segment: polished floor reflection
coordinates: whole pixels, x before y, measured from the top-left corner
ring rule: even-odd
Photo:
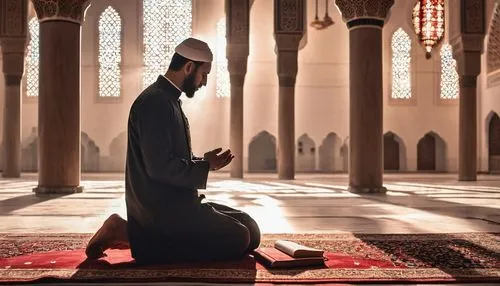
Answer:
[[[209,177],[208,189],[199,191],[206,195],[208,200],[222,203],[245,210],[253,216],[260,225],[263,233],[339,232],[388,233],[426,233],[500,231],[500,176],[479,176],[478,182],[457,182],[455,174],[397,174],[385,175],[384,182],[389,191],[386,195],[360,195],[347,192],[347,175],[298,174],[295,181],[276,180],[276,174],[247,174],[244,180],[232,180],[227,173],[215,173]],[[116,212],[125,217],[124,183],[122,174],[82,174],[83,193],[63,196],[49,196],[37,197],[31,190],[37,185],[36,174],[24,174],[21,179],[0,179],[0,232],[20,233],[25,232],[94,232],[108,215]]]

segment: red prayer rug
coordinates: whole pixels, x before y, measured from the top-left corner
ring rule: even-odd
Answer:
[[[156,282],[189,281],[193,282],[260,283],[309,283],[404,282],[500,282],[500,233],[463,233],[459,234],[274,234],[263,235],[262,247],[271,247],[276,239],[292,240],[311,247],[325,249],[326,267],[288,269],[284,270],[267,269],[259,263],[250,255],[240,260],[214,263],[181,264],[143,267],[136,266],[128,250],[111,250],[106,252],[108,256],[98,261],[85,261],[84,249],[91,235],[85,234],[0,234],[0,284],[7,284],[27,282]]]

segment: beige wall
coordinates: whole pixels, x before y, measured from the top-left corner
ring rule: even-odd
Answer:
[[[384,29],[384,132],[391,131],[398,135],[402,140],[406,148],[407,166],[407,171],[413,171],[417,169],[417,143],[427,133],[432,131],[440,136],[446,142],[446,160],[444,169],[453,172],[457,171],[458,161],[458,100],[446,103],[439,100],[440,82],[440,58],[439,49],[434,51],[431,59],[426,59],[423,47],[419,45],[417,38],[413,30],[410,16],[413,7],[411,1],[395,1],[390,17]],[[412,40],[412,95],[413,99],[409,102],[396,102],[389,100],[391,95],[390,83],[391,73],[391,40],[393,32],[401,27],[406,31]]]
[[[500,116],[500,83],[498,80],[498,74],[494,75],[488,74],[487,69],[487,59],[489,36],[487,34],[485,40],[484,52],[481,59],[482,63],[481,71],[481,75],[478,80],[479,101],[478,108],[479,106],[478,119],[478,138],[479,142],[478,147],[479,163],[478,165],[481,171],[487,172],[489,170],[488,161],[488,137],[489,121],[494,112],[495,113]],[[495,1],[487,1],[486,15],[488,16],[488,21],[485,25],[488,33],[490,31],[493,12],[497,6],[495,6]],[[488,84],[488,80],[492,80],[497,79],[494,84]]]
[[[128,112],[131,104],[142,88],[142,6],[139,0],[99,0],[94,2],[87,11],[82,30],[82,59],[81,128],[100,149],[100,171],[123,170],[124,159],[125,137],[119,135],[126,131]],[[446,142],[446,158],[443,169],[453,172],[457,171],[458,141],[458,103],[444,104],[439,99],[440,60],[438,51],[434,52],[432,60],[425,59],[422,47],[418,45],[411,24],[411,1],[396,1],[383,32],[384,55],[384,132],[391,131],[398,135],[405,145],[407,159],[402,170],[415,171],[417,164],[417,143],[426,133],[432,131],[438,134]],[[339,171],[345,169],[340,159],[340,145],[348,138],[349,100],[349,33],[333,1],[328,1],[330,15],[336,23],[326,30],[318,31],[309,27],[304,41],[305,45],[299,52],[299,68],[296,87],[295,134],[296,139],[305,134],[312,139],[317,150],[330,132],[336,133],[339,141],[335,150],[335,170]],[[248,147],[253,137],[264,130],[277,137],[277,123],[278,81],[276,73],[276,58],[273,34],[273,0],[254,0],[250,17],[250,52],[245,86],[244,111],[244,165],[246,171],[248,164]],[[215,97],[215,74],[216,68],[214,64],[208,84],[192,99],[183,98],[185,110],[190,120],[194,153],[200,154],[218,146],[229,147],[229,99]],[[99,14],[111,4],[122,16],[122,98],[118,101],[100,101],[97,94],[97,23]],[[402,26],[412,39],[412,95],[414,99],[406,103],[390,101],[390,42],[393,31]],[[216,23],[224,14],[224,0],[195,0],[193,7],[193,35],[207,41],[212,48],[216,46]],[[484,141],[485,119],[491,109],[500,114],[500,98],[494,95],[500,92],[500,87],[486,88],[486,79],[482,75],[480,89],[481,94],[479,118],[481,170],[485,170],[487,151]],[[37,101],[23,103],[22,135],[25,140],[37,124]],[[3,77],[0,77],[0,115],[3,114],[4,88]],[[314,18],[314,1],[307,1],[308,23]],[[320,5],[319,16],[323,17],[324,7]],[[316,168],[320,165],[316,155]]]

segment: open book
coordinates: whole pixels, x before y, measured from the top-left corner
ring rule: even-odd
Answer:
[[[325,266],[323,254],[325,252],[322,250],[311,248],[291,241],[279,240],[274,243],[274,248],[266,247],[262,247],[255,250],[254,253],[255,258],[260,260],[265,265],[270,268],[288,268],[302,266]]]
[[[284,240],[277,240],[274,245],[275,248],[285,253],[290,256],[295,258],[316,257],[323,257],[323,255],[324,251],[322,250],[309,247],[290,241]]]

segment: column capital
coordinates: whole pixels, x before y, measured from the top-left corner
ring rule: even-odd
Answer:
[[[230,44],[248,46],[249,44],[249,28],[250,0],[225,0],[226,26],[226,38],[229,46]]]
[[[274,32],[279,49],[280,43],[279,37],[288,36],[294,38],[298,38],[299,42],[302,37],[304,33],[305,10],[306,4],[305,0],[274,0]],[[298,44],[297,47],[298,50]]]
[[[247,70],[247,58],[246,56],[244,57],[234,57],[228,58],[228,71],[231,77],[232,76],[240,76],[245,77]]]
[[[481,52],[477,51],[469,51],[459,50],[453,52],[453,56],[457,63],[457,73],[461,76],[472,76],[477,77],[481,72]]]
[[[24,69],[24,62],[26,43],[26,38],[15,38],[1,38],[0,43],[2,47],[2,67],[3,73],[7,76],[22,76]]]
[[[483,52],[484,48],[484,39],[486,31],[485,25],[486,21],[485,11],[486,7],[484,0],[450,0],[449,9],[450,18],[449,31],[449,41],[453,48],[454,53],[462,52]]]
[[[279,85],[282,86],[294,87],[296,82],[296,77],[298,70],[298,51],[297,50],[293,51],[278,51],[277,60],[277,69],[278,73]]]
[[[394,4],[394,0],[335,0],[335,3],[342,15],[344,21],[349,29],[361,26],[374,26],[382,28],[393,4]]]
[[[226,53],[226,57],[228,61],[228,70],[230,74],[230,78],[231,84],[239,86],[243,84],[244,78],[247,71],[247,60],[249,53],[249,26],[250,0],[225,0],[226,26],[226,36],[227,42]]]
[[[90,4],[91,0],[32,0],[37,16],[40,22],[49,21],[66,21],[76,23],[81,25],[84,19],[84,15],[86,10]]]
[[[481,70],[481,55],[484,50],[484,39],[486,31],[485,24],[486,19],[485,12],[486,5],[484,0],[450,0],[450,8],[449,41],[452,47],[453,52],[453,56],[457,62],[457,71],[459,75],[476,76],[480,74]]]
[[[27,34],[27,22],[28,4],[27,0],[2,0],[0,3],[0,38],[5,38],[18,37],[25,38]]]
[[[235,59],[243,58],[247,58],[249,54],[249,45],[247,44],[227,44],[226,49],[226,57],[228,60]]]

